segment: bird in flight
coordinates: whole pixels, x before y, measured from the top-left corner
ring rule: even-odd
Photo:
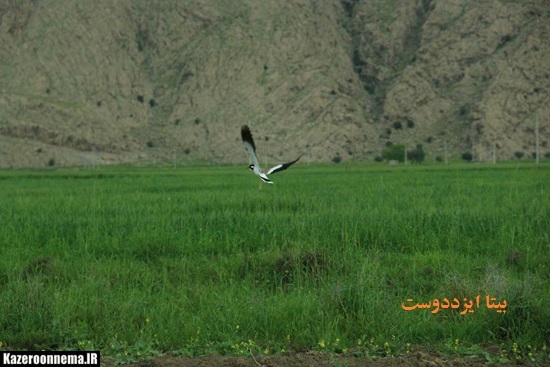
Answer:
[[[262,181],[269,184],[274,184],[268,177],[268,175],[283,171],[285,170],[298,161],[301,158],[299,157],[295,160],[291,162],[279,164],[271,168],[265,172],[261,168],[258,159],[255,152],[256,148],[249,128],[247,125],[243,125],[241,129],[241,135],[243,142],[245,148],[249,155],[250,159],[252,163],[249,165],[249,169],[253,171]],[[259,189],[261,190],[262,186],[260,181],[260,185]]]

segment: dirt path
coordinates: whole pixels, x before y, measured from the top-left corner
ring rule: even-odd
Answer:
[[[217,356],[217,355],[194,357],[182,357],[166,356],[156,357],[148,361],[144,361],[131,365],[135,367],[258,367],[355,367],[387,367],[391,366],[418,367],[458,366],[471,367],[486,366],[486,359],[476,356],[447,356],[418,351],[395,357],[372,360],[366,357],[359,357],[339,355],[330,355],[317,352],[291,353],[281,355],[250,357]],[[112,360],[101,361],[108,366],[114,365]],[[509,365],[496,363],[491,366],[502,366]]]

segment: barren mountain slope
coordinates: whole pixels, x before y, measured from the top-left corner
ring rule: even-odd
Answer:
[[[511,159],[515,152],[533,153],[535,120],[539,119],[542,153],[550,151],[549,101],[550,73],[550,5],[543,0],[515,1],[432,0],[250,1],[159,1],[129,0],[111,1],[26,0],[0,2],[0,167],[97,164],[129,162],[141,164],[170,160],[198,160],[245,163],[247,158],[239,140],[239,127],[249,123],[257,141],[261,159],[271,162],[293,158],[300,153],[311,160],[352,159],[372,159],[389,143],[422,144],[427,152],[440,155],[445,139],[452,153],[474,152],[477,158],[487,159],[494,148],[501,159]]]

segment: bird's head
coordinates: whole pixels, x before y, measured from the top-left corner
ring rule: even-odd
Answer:
[[[254,170],[255,166],[252,164],[250,164],[249,167],[250,170]]]

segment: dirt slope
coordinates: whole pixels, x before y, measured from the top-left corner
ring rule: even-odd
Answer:
[[[500,159],[511,159],[517,151],[530,156],[535,148],[535,125],[538,118],[542,153],[550,152],[550,45],[550,4],[544,0],[384,0],[262,1],[216,2],[204,0],[175,1],[111,0],[8,0],[0,2],[0,167],[87,165],[130,162],[140,164],[196,160],[243,163],[247,160],[239,140],[239,128],[244,122],[251,126],[262,159],[270,162],[292,158],[299,154],[315,161],[372,159],[389,143],[423,144],[430,160],[443,151],[444,140],[455,155],[469,150],[478,159],[489,159],[494,149]]]

